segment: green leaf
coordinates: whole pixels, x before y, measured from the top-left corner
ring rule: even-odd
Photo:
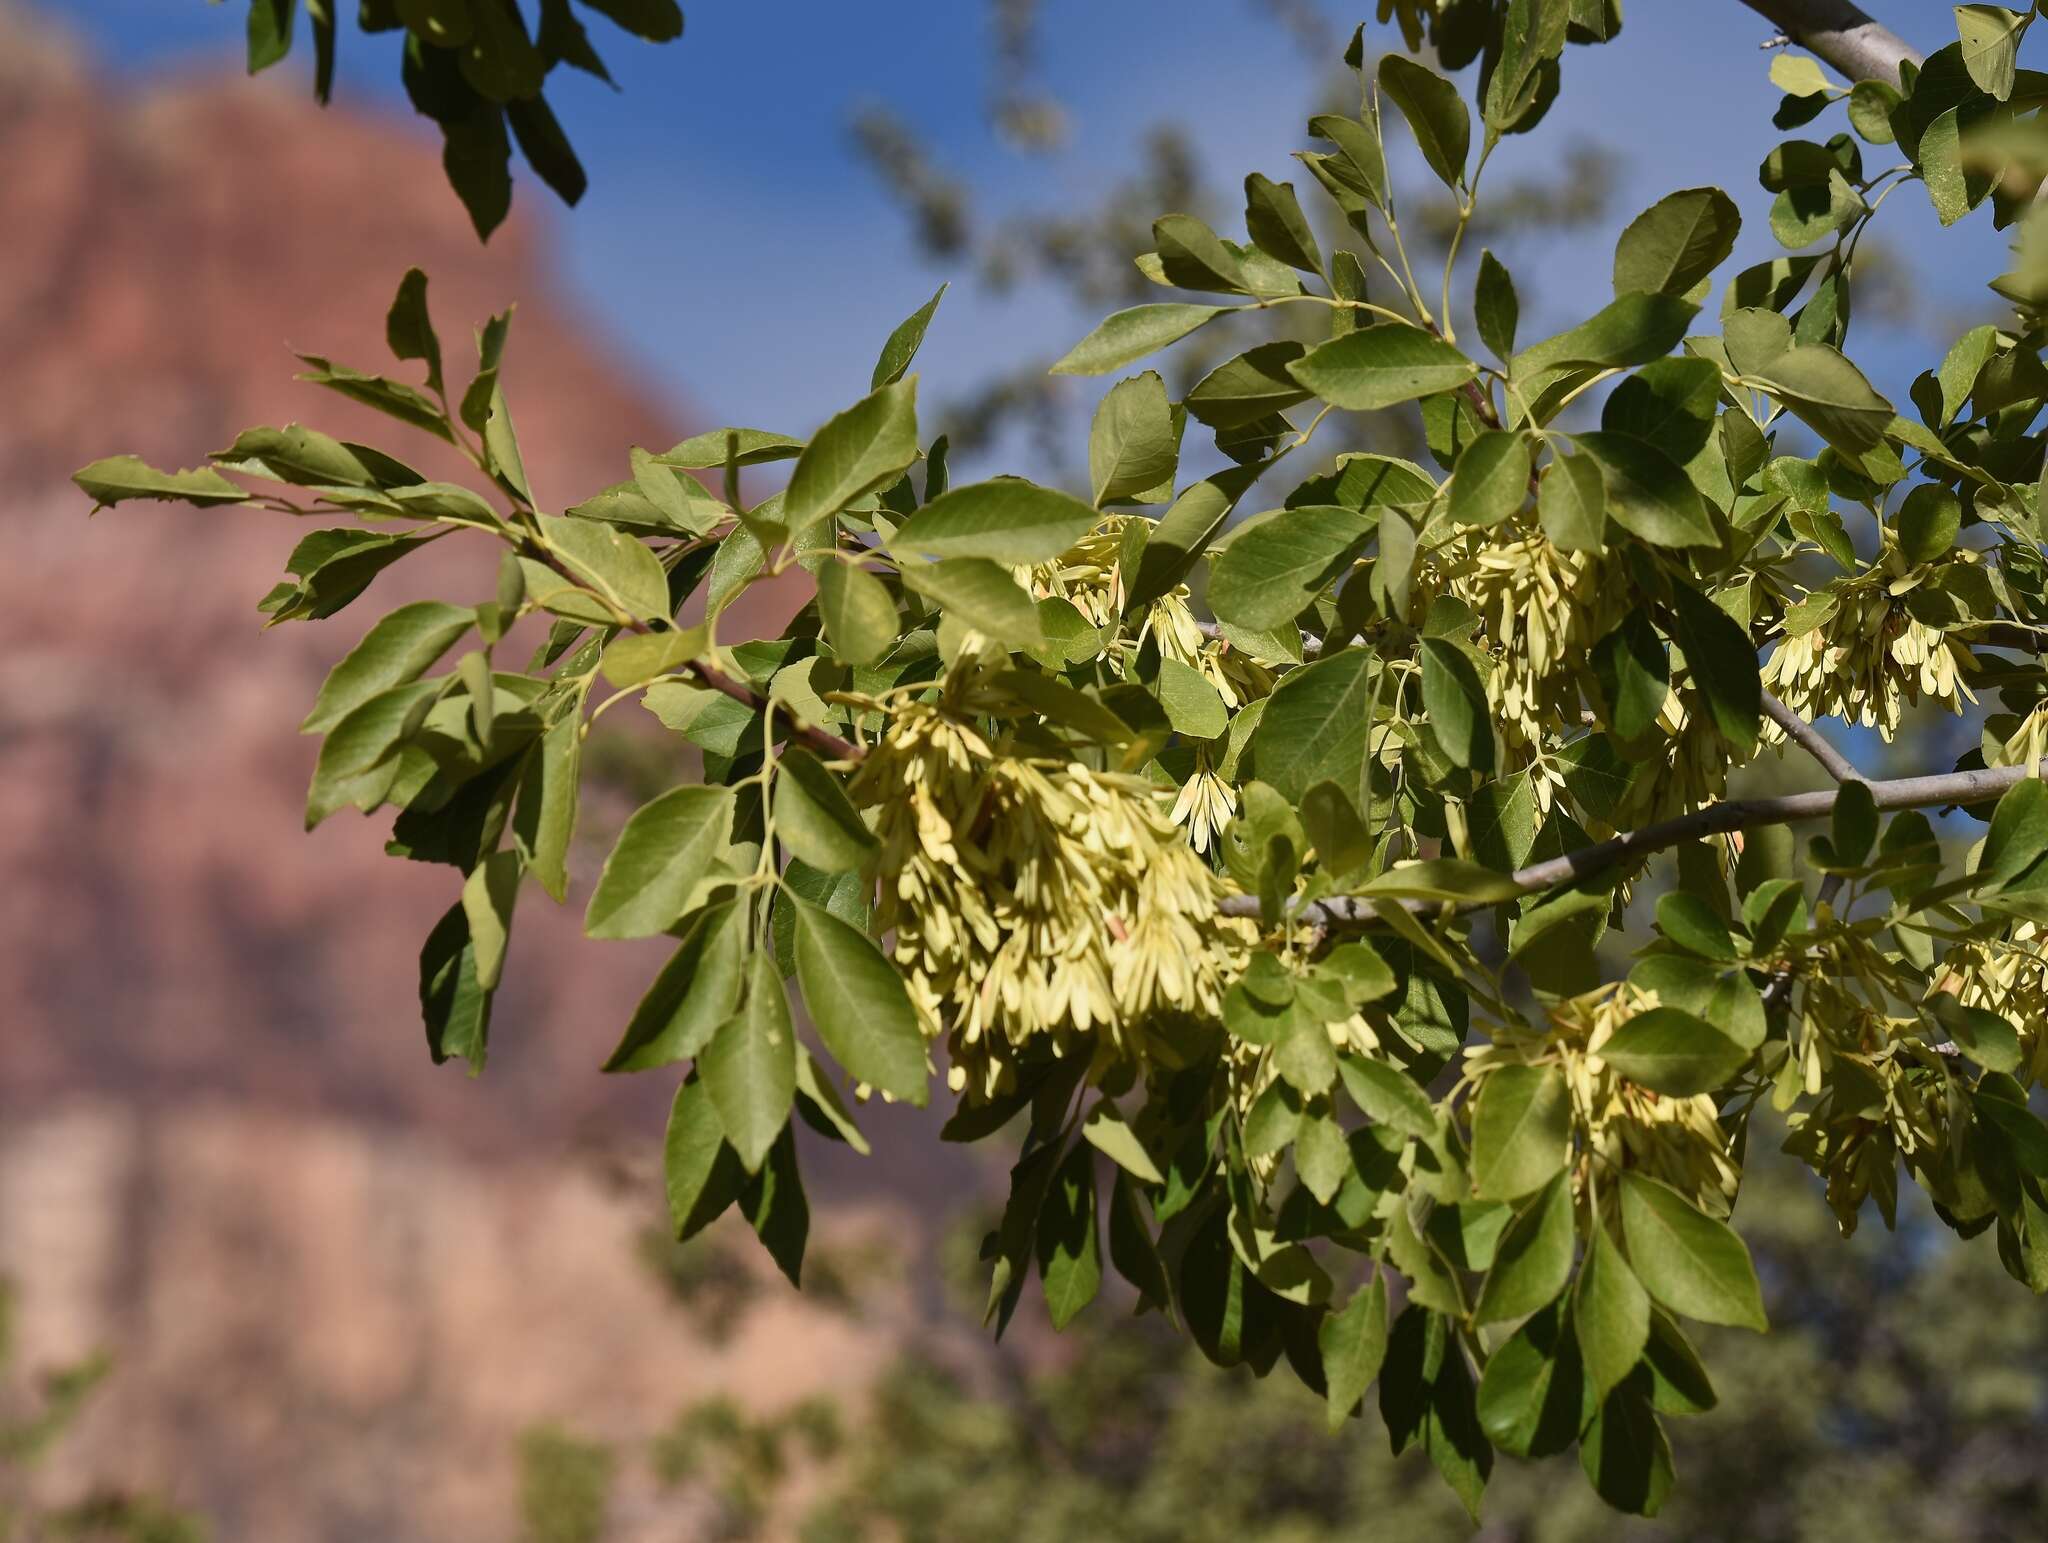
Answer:
[[[1211,740],[1222,736],[1229,728],[1229,712],[1215,686],[1197,670],[1175,659],[1161,658],[1155,688],[1157,697],[1174,731],[1192,739]]]
[[[1313,505],[1278,511],[1240,529],[1214,561],[1207,599],[1218,618],[1246,628],[1275,627],[1291,620],[1349,566],[1379,526],[1378,513],[1333,506]]]
[[[1434,72],[1396,52],[1383,55],[1378,66],[1379,90],[1391,99],[1408,122],[1424,158],[1447,187],[1461,186],[1470,142],[1470,114],[1455,84]]]
[[[1348,1054],[1339,1057],[1338,1068],[1347,1092],[1359,1109],[1374,1121],[1400,1133],[1426,1139],[1435,1136],[1438,1124],[1436,1112],[1425,1091],[1398,1069],[1379,1061]]]
[[[1246,209],[1246,228],[1255,243],[1268,254],[1302,271],[1320,273],[1324,263],[1310,222],[1303,212],[1291,183],[1275,183],[1259,173],[1252,173],[1245,179]]]
[[[1712,1092],[1726,1085],[1750,1059],[1750,1052],[1710,1024],[1676,1007],[1660,1006],[1634,1016],[1619,1027],[1600,1049],[1601,1058],[1631,1081],[1665,1095],[1685,1097]]]
[[[1517,432],[1489,431],[1471,442],[1460,455],[1450,487],[1449,502],[1450,517],[1460,525],[1492,527],[1518,512],[1527,500],[1532,464],[1531,448],[1528,439]]]
[[[1566,551],[1600,551],[1605,545],[1606,513],[1606,484],[1599,462],[1591,456],[1556,455],[1541,480],[1538,497],[1538,517],[1544,532],[1554,544]]]
[[[1354,1293],[1343,1309],[1325,1315],[1317,1331],[1326,1391],[1327,1425],[1333,1435],[1341,1430],[1380,1371],[1388,1345],[1387,1290],[1384,1276],[1376,1268],[1369,1282]]]
[[[1675,1477],[1670,1445],[1648,1402],[1629,1389],[1617,1389],[1602,1405],[1581,1441],[1581,1465],[1596,1492],[1613,1508],[1629,1514],[1654,1517],[1661,1508]]]
[[[692,917],[676,951],[639,1002],[623,1036],[603,1069],[609,1073],[656,1069],[698,1055],[738,1008],[745,978],[747,931],[745,908],[733,901],[705,909]]]
[[[515,834],[524,849],[530,872],[557,903],[565,898],[568,879],[567,862],[579,805],[582,718],[579,701],[575,710],[566,713],[547,729],[539,748],[537,761],[530,766],[520,788],[519,804],[515,814]]]
[[[1188,413],[1200,422],[1218,430],[1246,428],[1264,422],[1289,407],[1306,400],[1310,394],[1289,371],[1304,355],[1304,345],[1294,340],[1284,340],[1259,345],[1216,366],[1190,388],[1184,399]]]
[[[1114,1102],[1105,1097],[1095,1107],[1083,1123],[1081,1133],[1088,1143],[1109,1157],[1123,1170],[1145,1183],[1158,1185],[1166,1182],[1157,1165]]]
[[[513,909],[523,868],[518,852],[503,849],[492,853],[469,874],[464,886],[461,903],[469,929],[477,985],[486,992],[494,991],[499,983],[506,954]]]
[[[1596,644],[1591,654],[1594,673],[1606,707],[1609,728],[1625,743],[1641,741],[1652,731],[1666,704],[1669,692],[1669,662],[1667,650],[1649,617],[1642,610],[1633,610],[1621,624]]]
[[[1184,214],[1170,214],[1155,220],[1152,227],[1162,269],[1169,284],[1188,289],[1245,293],[1249,289],[1240,259],[1203,221]]]
[[[894,482],[918,457],[915,379],[880,387],[858,403],[825,422],[799,455],[781,503],[781,521],[794,536],[843,510],[861,496]]]
[[[1131,615],[1170,592],[1186,578],[1254,479],[1258,468],[1231,468],[1189,486],[1173,502],[1148,535],[1135,572],[1124,574],[1126,615]]]
[[[1367,649],[1346,649],[1288,673],[1270,698],[1252,741],[1260,777],[1291,802],[1298,802],[1312,784],[1328,778],[1343,788],[1357,788],[1362,774],[1377,661]]]
[[[480,1074],[486,1061],[493,992],[479,979],[477,956],[464,906],[460,902],[446,911],[428,938],[420,955],[419,996],[430,1053],[436,1065],[457,1057],[467,1060],[472,1075]]]
[[[1600,467],[1608,512],[1616,522],[1647,540],[1665,547],[1718,546],[1720,542],[1707,507],[1683,469],[1658,447],[1628,434],[1600,431],[1572,436],[1576,445]]]
[[[1139,496],[1152,494],[1164,483],[1169,489],[1179,458],[1179,438],[1163,380],[1152,370],[1117,383],[1104,397],[1094,417],[1089,442],[1090,480],[1094,502],[1098,505],[1124,500],[1159,501]]]
[[[1470,656],[1452,640],[1439,637],[1424,637],[1419,644],[1423,704],[1429,726],[1453,764],[1483,773],[1492,771],[1495,750],[1492,714],[1485,687]]]
[[[586,910],[585,931],[595,938],[651,937],[668,929],[689,910],[706,886],[723,875],[718,861],[731,835],[735,798],[728,788],[691,785],[676,788],[641,807],[630,817],[606,863]]]
[[[1991,1072],[2009,1075],[2019,1072],[2025,1057],[2025,1050],[2012,1024],[2004,1016],[1986,1009],[1964,1006],[1944,991],[1936,996],[1928,1004],[1937,1020],[1964,1055]]]
[[[1561,1302],[1536,1313],[1488,1357],[1477,1394],[1477,1413],[1487,1437],[1505,1451],[1521,1457],[1551,1457],[1567,1449],[1580,1431],[1585,1401],[1584,1377],[1577,1349]]]
[[[1910,563],[1928,563],[1945,554],[1953,547],[1961,522],[1961,502],[1954,493],[1935,484],[1923,483],[1913,488],[1901,503],[1895,522],[1901,555]]]
[[[1656,910],[1658,929],[1671,941],[1705,958],[1718,961],[1734,961],[1739,957],[1734,941],[1723,921],[1701,897],[1686,891],[1675,891],[1659,897]]]
[[[72,480],[95,501],[95,509],[112,506],[129,499],[147,499],[189,503],[199,508],[247,501],[251,495],[209,467],[172,472],[159,471],[133,455],[118,455],[97,460],[73,474]]]
[[[1999,887],[2024,874],[2048,849],[2048,782],[2030,777],[2015,784],[2002,795],[1993,813],[1975,871],[1976,884],[1987,889]]]
[[[847,1110],[836,1088],[827,1078],[821,1064],[808,1048],[799,1045],[797,1064],[798,1113],[819,1133],[840,1141],[862,1156],[872,1156],[872,1149]]]
[[[1729,1227],[1702,1214],[1677,1192],[1660,1182],[1626,1171],[1620,1177],[1622,1224],[1632,1266],[1651,1296],[1674,1311],[1701,1321],[1764,1331],[1767,1325],[1757,1281],[1746,1247]]]
[[[796,971],[806,1007],[830,1053],[853,1079],[921,1108],[928,1099],[928,1059],[918,1020],[900,976],[868,938],[839,917],[806,901],[794,900],[794,947]]]
[[[788,1120],[795,1093],[795,1032],[783,983],[771,954],[762,950],[747,956],[745,993],[740,1012],[719,1029],[698,1059],[698,1070],[708,1089],[722,1129],[748,1174],[757,1172]]]
[[[1005,645],[1018,648],[1038,647],[1043,637],[1036,605],[1004,566],[983,558],[956,558],[934,563],[905,562],[900,571],[904,584],[976,630]]]
[[[900,621],[897,602],[882,582],[856,562],[831,561],[821,567],[818,576],[820,614],[827,638],[840,658],[853,666],[872,665],[882,658],[896,642]]]
[[[1622,294],[1582,324],[1528,347],[1510,363],[1517,380],[1526,380],[1550,370],[1566,367],[1613,367],[1642,365],[1664,356],[1682,340],[1698,308],[1693,302],[1671,295],[1652,293]]]
[[[895,384],[902,379],[922,343],[929,325],[949,285],[942,284],[929,300],[897,326],[886,341],[873,373],[870,388],[877,389]]]
[[[679,1087],[673,1100],[664,1142],[665,1189],[674,1233],[679,1240],[688,1240],[723,1213],[739,1196],[746,1174],[725,1135],[703,1078],[693,1075]]]
[[[1831,822],[1831,836],[1835,860],[1845,867],[1861,866],[1868,858],[1878,836],[1879,816],[1873,795],[1867,783],[1852,779],[1842,784],[1838,790]]]
[[[1474,1312],[1474,1322],[1480,1324],[1520,1319],[1558,1299],[1570,1278],[1575,1238],[1571,1187],[1568,1175],[1560,1171],[1532,1201],[1518,1214],[1502,1236]]]
[[[322,744],[308,794],[306,824],[309,831],[340,808],[354,806],[365,813],[381,804],[397,772],[395,758],[404,736],[440,694],[441,682],[426,681],[392,687],[367,699],[335,724]]]
[[[1552,1067],[1509,1065],[1489,1074],[1481,1084],[1472,1119],[1471,1174],[1479,1197],[1512,1201],[1548,1183],[1565,1166],[1571,1130],[1571,1098],[1562,1074]]]
[[[1320,345],[1286,367],[1293,378],[1322,400],[1348,411],[1371,411],[1456,389],[1477,377],[1479,367],[1452,345],[1419,328],[1399,323],[1383,323],[1339,336]]]
[[[2009,100],[2015,84],[2019,41],[2031,14],[2023,15],[1999,5],[1967,4],[1956,7],[1955,14],[1964,67],[1978,88],[2000,102]]]
[[[924,553],[937,558],[980,558],[1007,565],[1024,565],[1051,562],[1091,531],[1099,517],[1097,510],[1066,494],[1011,477],[955,488],[922,508],[900,527],[890,542],[893,551]]]
[[[1093,1151],[1085,1142],[1072,1147],[1055,1173],[1037,1220],[1036,1251],[1043,1287],[1054,1328],[1063,1330],[1100,1289],[1101,1277]]]
[[[428,601],[404,605],[377,622],[352,651],[331,670],[311,711],[301,725],[301,732],[326,732],[349,713],[382,691],[415,681],[463,635],[475,621],[474,610]]]
[[[1745,760],[1754,753],[1760,731],[1762,688],[1756,648],[1747,631],[1710,599],[1683,583],[1673,587],[1672,636],[1685,656],[1687,671],[1694,686],[1705,696],[1715,728],[1740,758]]]
[[[799,1172],[793,1127],[786,1122],[760,1171],[746,1183],[739,1197],[740,1207],[770,1255],[792,1286],[800,1286],[801,1265],[809,1230],[809,1211]]]
[[[1176,342],[1218,316],[1239,308],[1180,303],[1145,304],[1114,313],[1050,368],[1053,374],[1098,375],[1114,370]]]
[[[289,52],[293,37],[296,13],[296,0],[252,0],[246,25],[248,74],[254,75],[282,60]]]
[[[1824,94],[1828,88],[1826,77],[1817,61],[1806,55],[1779,51],[1769,65],[1769,77],[1772,83],[1788,95],[1798,97]]]
[[[701,470],[726,464],[730,450],[736,449],[732,464],[744,467],[798,457],[804,448],[804,441],[763,430],[747,428],[725,428],[690,437],[654,459],[661,464],[680,469]]]
[[[654,552],[636,538],[605,524],[563,517],[541,517],[542,538],[578,582],[606,599],[624,615],[644,620],[666,620],[669,613],[667,576]]]
[[[790,745],[781,752],[774,775],[773,807],[776,835],[792,854],[820,872],[857,871],[875,849],[876,842],[838,780],[814,755],[804,748]]]
[[[1482,252],[1476,280],[1474,306],[1475,318],[1480,338],[1497,359],[1506,363],[1513,355],[1519,319],[1519,300],[1509,271],[1488,250]]]
[[[1460,859],[1436,858],[1405,863],[1373,878],[1357,890],[1360,895],[1418,899],[1473,904],[1488,904],[1518,898],[1522,891],[1512,878]]]
[[[1649,1297],[1603,1223],[1595,1221],[1574,1294],[1571,1317],[1585,1371],[1596,1401],[1602,1401],[1636,1367],[1648,1342],[1650,1315]]]
[[[1334,157],[1311,157],[1297,153],[1335,197],[1339,187],[1353,200],[1361,197],[1383,211],[1388,207],[1390,192],[1384,149],[1376,121],[1326,113],[1309,119],[1308,132],[1335,145],[1339,153]]]
[[[1702,187],[1670,194],[1632,221],[1618,241],[1612,282],[1617,296],[1640,292],[1686,296],[1731,254],[1742,222],[1734,202],[1718,188]]]
[[[1858,368],[1836,349],[1820,344],[1795,344],[1756,370],[1761,385],[1837,449],[1857,458],[1880,445],[1894,415],[1891,404],[1874,390]]]

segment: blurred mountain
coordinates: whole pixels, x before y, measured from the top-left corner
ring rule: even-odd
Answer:
[[[421,265],[456,381],[471,324],[518,299],[505,374],[535,487],[558,505],[624,476],[626,447],[683,438],[689,414],[621,366],[554,284],[545,229],[518,215],[481,249],[442,177],[436,144],[407,121],[312,104],[300,78],[243,80],[230,62],[176,81],[105,79],[50,16],[0,0],[0,344],[7,408],[0,416],[0,610],[14,627],[0,670],[0,1272],[21,1284],[20,1339],[32,1363],[112,1348],[118,1371],[51,1484],[94,1475],[158,1488],[215,1516],[221,1539],[279,1543],[511,1537],[518,1432],[544,1418],[637,1433],[722,1387],[759,1406],[864,1375],[890,1339],[797,1299],[745,1242],[746,1332],[715,1347],[634,1252],[662,1211],[655,1160],[671,1080],[596,1074],[662,952],[582,941],[579,893],[562,909],[528,893],[483,1080],[428,1064],[412,988],[419,942],[460,889],[455,872],[383,856],[384,828],[345,815],[304,836],[301,800],[316,746],[292,732],[327,669],[383,610],[408,597],[486,598],[496,559],[455,544],[386,578],[354,611],[262,635],[255,608],[300,532],[278,517],[138,504],[91,521],[69,472],[114,450],[188,467],[248,425],[299,419],[392,448],[432,475],[460,475],[421,436],[292,378],[294,348],[384,370],[383,313],[406,266]],[[688,1538],[688,1510],[652,1500],[618,1538]],[[585,883],[633,798],[623,789],[588,820]],[[622,1184],[572,1157],[595,1149],[631,1153]]]
[[[425,1068],[408,960],[460,882],[449,869],[401,864],[381,855],[381,831],[345,817],[304,838],[299,807],[315,744],[291,733],[326,669],[384,608],[417,592],[482,599],[496,559],[454,543],[439,566],[398,572],[342,616],[261,635],[255,608],[301,531],[274,516],[140,504],[91,521],[67,474],[93,456],[129,449],[158,464],[193,465],[246,425],[300,419],[413,456],[428,473],[459,475],[446,448],[321,389],[294,382],[294,348],[384,369],[383,313],[406,266],[421,265],[457,381],[471,324],[519,299],[505,374],[536,486],[559,504],[619,478],[628,445],[680,439],[684,415],[619,366],[554,291],[541,232],[518,219],[481,249],[441,177],[435,147],[407,124],[311,104],[299,83],[208,75],[144,87],[100,81],[52,27],[19,9],[0,11],[0,230],[0,341],[10,405],[0,424],[7,546],[0,596],[17,634],[0,665],[0,858],[14,878],[0,904],[0,986],[9,1026],[0,1043],[0,1102],[35,1101],[80,1085],[154,1100],[233,1091],[312,1111],[421,1117],[481,1142],[579,1116],[608,1095],[590,1069],[644,982],[632,952],[569,948],[574,909],[522,908],[524,974],[510,984],[489,1084],[474,1088]]]

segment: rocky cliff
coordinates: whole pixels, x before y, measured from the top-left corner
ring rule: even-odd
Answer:
[[[412,993],[418,943],[457,890],[452,871],[386,859],[380,829],[348,817],[299,834],[314,745],[291,732],[323,674],[376,612],[260,633],[255,609],[297,533],[272,517],[139,505],[91,521],[67,473],[117,448],[188,466],[247,424],[301,419],[387,444],[406,433],[292,377],[291,347],[383,369],[382,313],[406,265],[427,268],[444,343],[458,350],[473,321],[518,300],[506,375],[536,488],[560,503],[623,476],[625,447],[682,438],[686,415],[613,360],[549,278],[545,231],[518,217],[481,250],[441,177],[434,143],[405,121],[312,106],[299,80],[247,82],[231,66],[180,81],[111,84],[47,21],[0,1],[0,347],[7,385],[0,421],[0,610],[12,623],[0,667],[0,1271],[22,1283],[22,1342],[42,1362],[107,1345],[121,1370],[67,1462],[158,1487],[216,1514],[224,1540],[509,1538],[514,1434],[529,1420],[561,1416],[602,1433],[647,1432],[689,1398],[726,1385],[769,1402],[858,1376],[880,1341],[798,1303],[768,1272],[748,1291],[768,1304],[734,1341],[714,1350],[635,1261],[631,1243],[659,1212],[653,1174],[607,1188],[572,1153],[592,1139],[646,1155],[656,1149],[668,1087],[595,1074],[659,955],[580,942],[576,913],[528,899],[483,1081],[427,1064]],[[437,592],[462,600],[489,583],[489,559],[394,576],[370,601]],[[650,1500],[641,1537],[689,1537],[687,1514]]]

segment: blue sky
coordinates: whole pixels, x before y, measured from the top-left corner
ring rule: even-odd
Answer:
[[[834,0],[719,6],[687,3],[688,34],[660,49],[619,35],[593,15],[590,29],[623,91],[562,71],[550,94],[592,173],[592,189],[576,211],[548,210],[565,277],[584,310],[707,420],[802,431],[863,392],[879,341],[949,273],[918,256],[905,222],[850,145],[849,116],[865,101],[886,104],[928,136],[948,171],[967,180],[978,212],[1087,206],[1134,164],[1146,126],[1170,118],[1188,127],[1217,186],[1231,188],[1251,169],[1286,178],[1319,70],[1254,0],[1185,0],[1170,7],[1133,0],[1043,0],[1041,79],[1067,110],[1073,130],[1065,152],[1031,157],[1008,148],[989,127],[984,107],[993,49],[983,0],[906,0],[858,6]],[[1576,320],[1607,297],[1612,235],[1639,209],[1675,188],[1717,182],[1737,197],[1747,221],[1738,263],[1775,254],[1753,168],[1781,135],[1771,127],[1766,22],[1733,0],[1632,0],[1627,28],[1615,45],[1568,51],[1564,99],[1542,129],[1503,146],[1488,179],[1537,169],[1574,139],[1598,140],[1624,157],[1608,227],[1516,253],[1525,331]],[[956,284],[919,360],[930,394],[956,395],[1002,364],[1058,352],[1094,321],[1051,290],[992,297]],[[137,75],[237,55],[244,6],[188,0],[71,0],[60,11],[115,67]],[[1933,217],[1917,187],[1886,204],[1880,230],[1943,302],[1975,308],[2005,243],[1981,209],[1928,260]],[[387,40],[345,36],[340,92],[403,106]],[[1856,349],[1886,388],[1902,395],[1909,351],[1873,335]],[[1946,8],[1919,8],[1923,47],[1946,41]],[[523,173],[518,195],[530,208],[552,199]],[[1323,7],[1344,28],[1372,6]]]

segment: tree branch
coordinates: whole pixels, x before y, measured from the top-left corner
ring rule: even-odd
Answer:
[[[1742,0],[1747,5],[1773,22],[1795,43],[1806,48],[1850,80],[1874,79],[1898,87],[1901,63],[1922,64],[1922,54],[1848,0]]]
[[[1515,871],[1509,878],[1523,893],[1532,893],[1595,875],[1623,862],[1702,837],[1826,816],[1832,813],[1839,791],[1832,789],[1761,799],[1726,800]],[[2000,793],[2033,774],[2031,767],[2004,767],[1866,783],[1879,810],[1973,803]],[[1356,897],[1336,897],[1302,907],[1292,915],[1294,920],[1318,924],[1371,921],[1375,914],[1369,901]],[[1258,915],[1259,901],[1254,895],[1228,898],[1220,908],[1228,915]],[[1409,900],[1405,907],[1419,914],[1438,910],[1437,902]],[[1495,902],[1475,902],[1460,907],[1461,911],[1480,910]]]
[[[1811,755],[1837,783],[1853,780],[1863,780],[1853,764],[1822,736],[1816,727],[1798,716],[1773,694],[1765,692],[1762,697],[1762,711],[1786,733],[1787,737]]]

